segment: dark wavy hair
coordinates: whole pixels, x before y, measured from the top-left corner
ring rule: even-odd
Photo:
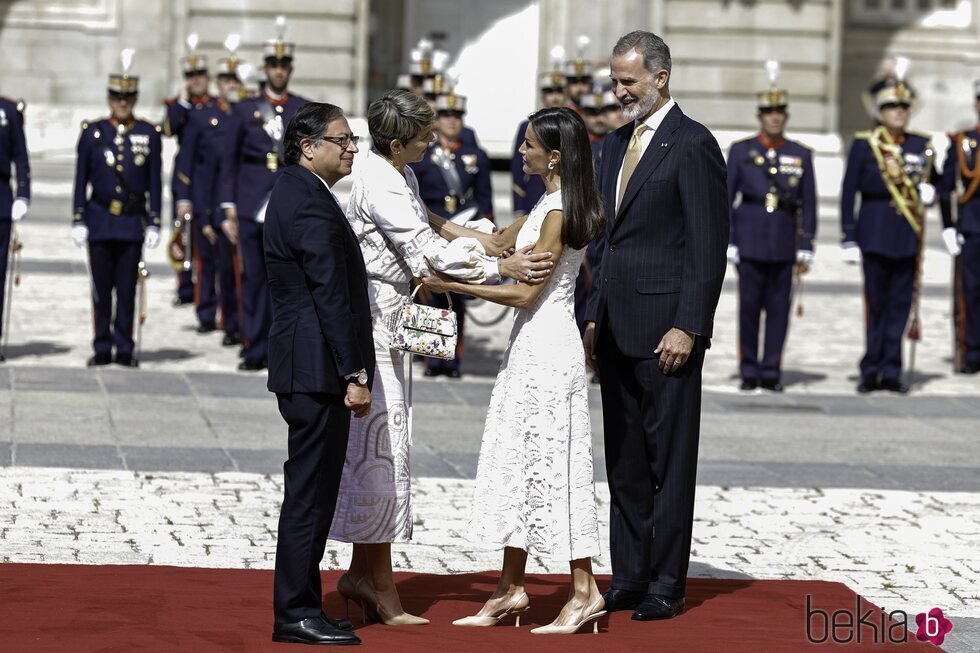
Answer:
[[[294,165],[299,162],[301,153],[300,144],[301,140],[305,139],[317,141],[326,130],[329,123],[344,115],[342,109],[329,103],[309,102],[300,108],[287,124],[283,140],[284,146],[283,161],[288,165]]]
[[[555,150],[561,153],[559,176],[561,181],[563,222],[561,235],[562,243],[574,249],[582,249],[600,234],[605,224],[605,218],[601,200],[596,185],[591,145],[585,123],[575,111],[566,107],[541,109],[530,116],[529,121],[539,141],[547,151]]]

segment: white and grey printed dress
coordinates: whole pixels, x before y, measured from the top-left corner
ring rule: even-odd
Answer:
[[[463,281],[480,284],[496,276],[496,260],[486,256],[474,239],[457,239],[451,243],[439,237],[429,226],[426,208],[420,197],[414,172],[406,165],[404,177],[394,166],[372,151],[355,162],[354,180],[345,214],[359,241],[368,274],[374,340],[377,363],[370,413],[365,418],[352,418],[348,446],[335,515],[329,536],[332,540],[357,543],[384,543],[411,539],[413,523],[409,462],[410,428],[405,394],[404,351],[389,349],[391,336],[386,326],[391,315],[410,295],[410,279],[427,273],[427,263]]]
[[[515,321],[490,400],[479,459],[474,503],[470,529],[473,542],[490,548],[514,547],[557,562],[592,557],[600,552],[593,472],[592,439],[584,350],[574,316],[574,288],[585,250],[565,248],[549,281],[532,308],[515,310]],[[516,248],[536,242],[548,211],[562,209],[561,194],[559,190],[543,197],[529,215],[517,238]]]

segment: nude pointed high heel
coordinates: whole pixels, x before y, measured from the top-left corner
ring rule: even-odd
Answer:
[[[470,627],[488,627],[495,626],[508,616],[515,615],[515,627],[520,627],[520,618],[522,613],[526,612],[530,608],[526,593],[522,593],[517,599],[513,605],[508,607],[493,614],[484,616],[478,615],[469,616],[458,619],[452,622],[452,625]]]
[[[579,632],[587,623],[592,623],[593,627],[593,633],[598,635],[599,619],[608,613],[605,609],[598,609],[600,605],[604,605],[601,597],[599,601],[593,605],[586,616],[576,623],[563,625],[551,624],[532,629],[531,634],[573,634]]]
[[[404,612],[400,614],[391,614],[381,602],[377,592],[373,587],[367,577],[362,577],[355,583],[355,588],[361,603],[363,614],[378,622],[388,625],[426,625],[430,623],[427,619]]]
[[[357,582],[352,579],[346,572],[338,579],[337,589],[344,600],[346,616],[344,617],[350,622],[350,615],[349,602],[352,601],[361,607],[361,613],[362,617],[361,622],[362,626],[366,624],[366,612],[364,608],[364,601],[357,590]]]

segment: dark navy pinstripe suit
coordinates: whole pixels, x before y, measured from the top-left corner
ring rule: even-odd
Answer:
[[[614,588],[677,597],[684,595],[691,543],[701,398],[701,369],[725,272],[729,230],[725,164],[719,146],[710,132],[674,106],[654,134],[628,183],[618,215],[615,209],[617,179],[634,126],[632,121],[605,138],[598,182],[609,218],[601,245],[586,319],[596,322],[596,342],[602,387],[607,475],[611,493],[611,553]],[[673,326],[698,334],[688,362],[667,376],[658,370],[655,347]]]

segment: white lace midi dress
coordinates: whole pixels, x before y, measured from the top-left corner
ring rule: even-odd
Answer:
[[[470,532],[475,543],[491,548],[514,547],[553,561],[574,560],[594,556],[600,552],[593,470],[592,437],[584,351],[574,316],[574,293],[576,278],[586,250],[565,248],[549,281],[532,308],[516,310],[514,324],[490,400],[479,460]],[[517,249],[537,241],[547,212],[562,209],[560,190],[544,196],[532,210],[517,239]]]

